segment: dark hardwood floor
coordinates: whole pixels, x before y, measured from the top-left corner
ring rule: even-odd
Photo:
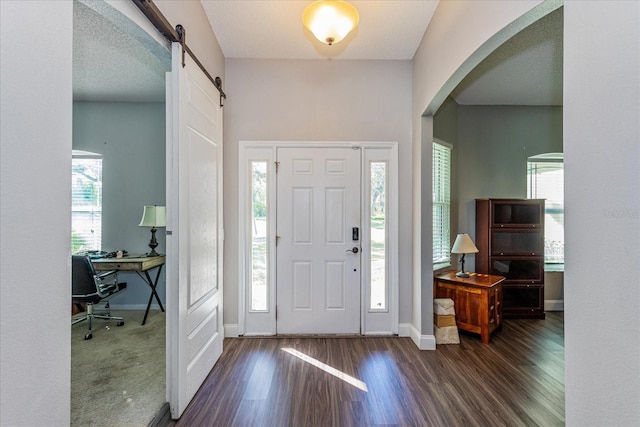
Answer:
[[[547,320],[506,320],[501,330],[492,335],[491,344],[483,345],[478,335],[462,333],[460,345],[439,345],[436,351],[419,351],[409,338],[377,338],[369,337],[347,338],[247,338],[224,339],[224,353],[179,421],[164,423],[171,426],[296,426],[560,426],[564,425],[564,324],[562,312],[547,313]],[[310,363],[284,349],[314,358]],[[318,361],[328,366],[321,370]]]

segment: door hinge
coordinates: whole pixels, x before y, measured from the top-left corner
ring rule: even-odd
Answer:
[[[276,172],[277,174],[278,172],[280,163],[279,161],[275,161],[274,164],[275,164]]]
[[[276,304],[275,311],[275,319],[277,322],[278,316],[278,307]]]
[[[277,235],[275,236],[276,240],[276,246],[278,245],[279,241],[281,238],[281,236]]]

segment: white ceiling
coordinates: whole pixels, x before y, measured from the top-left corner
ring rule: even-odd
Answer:
[[[303,27],[301,16],[305,7],[312,2],[308,0],[244,0],[224,1],[200,0],[226,58],[312,59],[391,60],[408,60],[412,59],[437,6],[439,0],[353,0],[349,2],[357,8],[360,18],[359,25],[345,40],[332,46],[325,45],[314,38],[311,32]]]
[[[301,13],[310,0],[200,0],[226,58],[365,60],[411,60],[438,4],[436,0],[371,0],[350,2],[360,11],[359,27],[340,43],[330,46],[320,43],[302,26]],[[149,53],[149,44],[123,30],[128,26],[111,18],[107,19],[78,1],[74,1],[74,100],[160,102],[164,100],[164,75],[169,61],[157,52]],[[562,8],[531,26],[508,41],[471,72],[452,94],[458,103],[464,105],[562,105]]]

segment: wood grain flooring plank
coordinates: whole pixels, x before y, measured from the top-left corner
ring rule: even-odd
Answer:
[[[242,338],[224,339],[224,353],[179,421],[170,421],[167,425],[192,426],[287,427],[441,426],[445,427],[464,426],[552,427],[564,425],[564,344],[563,317],[561,313],[547,313],[547,320],[505,320],[502,328],[493,335],[490,344],[482,344],[478,335],[460,333],[460,345],[438,345],[437,351],[420,351],[409,338],[389,337],[309,337]],[[358,380],[366,384],[366,392],[355,386]]]

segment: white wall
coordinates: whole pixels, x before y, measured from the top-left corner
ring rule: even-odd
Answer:
[[[1,113],[0,248],[0,353],[0,426],[64,426],[70,423],[70,233],[70,202],[72,131],[72,65],[73,1],[19,1],[1,0],[0,5],[0,41],[1,45],[0,72]],[[183,23],[193,41],[190,45],[213,76],[224,76],[224,59],[199,2],[189,1],[159,5],[173,23]]]
[[[1,1],[0,6],[0,89],[1,97],[0,120],[1,161],[0,198],[0,337],[0,424],[4,426],[68,426],[70,419],[70,240],[70,218],[72,83],[72,3],[44,1]]]
[[[568,258],[565,324],[566,336],[566,417],[568,426],[635,425],[640,417],[640,339],[638,257],[640,199],[638,105],[640,2],[573,2],[565,4],[564,67],[564,140],[567,205],[576,207],[566,213]],[[68,425],[70,364],[69,305],[70,166],[72,101],[71,94],[72,5],[70,1],[4,1],[0,1],[1,176],[0,185],[0,309],[0,424],[9,426]],[[412,119],[417,183],[421,182],[421,142],[430,143],[432,120],[420,118],[444,86],[442,100],[459,81],[452,73],[476,54],[483,43],[538,2],[448,2],[441,3],[414,63],[414,113],[397,116],[399,121]],[[431,325],[431,299],[420,299],[418,329]],[[250,120],[238,120],[235,138],[257,131]],[[420,219],[422,206],[414,206],[414,234],[423,233]],[[264,77],[257,74],[233,84],[257,86]],[[422,291],[419,238],[417,272],[414,292]],[[34,246],[47,257],[39,257],[39,270],[31,269]],[[47,223],[31,208],[47,207]],[[615,301],[615,313],[602,308],[607,301]],[[24,314],[36,310],[39,316],[25,319]],[[425,295],[431,292],[431,283],[424,283]],[[421,186],[412,194],[419,203]],[[430,153],[424,169],[430,175]],[[215,55],[213,46],[201,55]],[[47,271],[47,283],[42,284],[42,271]],[[197,2],[180,2],[187,9]],[[288,137],[287,123],[279,122]],[[279,101],[281,93],[270,94]],[[31,192],[25,201],[24,190]]]
[[[565,238],[567,249],[565,276],[565,324],[566,420],[568,426],[640,425],[640,280],[638,275],[640,226],[640,1],[616,1],[579,2],[567,1],[564,12],[564,128],[565,176]]]
[[[103,154],[103,181],[102,250],[113,251],[123,249],[132,254],[142,254],[150,251],[148,244],[151,237],[150,228],[138,226],[142,216],[144,205],[165,205],[166,150],[165,137],[165,122],[166,116],[164,103],[102,102],[73,102],[73,148]],[[120,280],[129,283],[126,292],[122,292],[111,300],[111,308],[146,309],[150,288],[136,273],[121,273]],[[156,251],[166,254],[165,229],[161,227],[156,234],[158,245]],[[161,301],[165,302],[165,279],[163,270],[157,288]],[[155,298],[153,306],[158,307]],[[150,274],[155,278],[155,270]]]
[[[154,2],[158,8],[174,28],[179,24],[183,26],[186,30],[186,42],[191,51],[196,55],[198,59],[204,66],[212,77],[222,77],[223,85],[227,85],[224,80],[225,74],[225,58],[200,2],[196,1],[156,0]]]
[[[557,7],[560,2],[548,2],[541,5],[539,0],[523,0],[515,2],[493,1],[444,1],[439,4],[414,58],[413,69],[412,143],[413,147],[413,206],[412,210],[413,232],[413,314],[412,321],[415,333],[414,339],[421,348],[434,348],[433,331],[432,250],[431,246],[432,210],[430,197],[431,181],[431,144],[433,140],[433,115],[451,92],[470,71],[502,43],[540,17]]]
[[[238,324],[238,244],[234,236],[238,234],[237,199],[237,186],[238,142],[245,140],[288,141],[398,141],[400,173],[399,179],[400,231],[400,323],[409,322],[411,309],[410,301],[411,241],[410,219],[411,193],[410,127],[411,89],[411,62],[405,61],[237,60],[228,58],[226,74],[228,99],[225,108],[225,232],[225,325]]]
[[[565,238],[567,249],[565,277],[565,313],[566,425],[572,426],[637,425],[640,418],[640,289],[637,276],[638,252],[635,246],[640,237],[640,131],[639,54],[640,3],[635,1],[603,2],[571,2],[564,4],[564,108],[563,141],[565,157]],[[442,2],[418,52],[414,66],[414,152],[420,155],[421,145],[429,143],[433,132],[430,114],[457,83],[460,76],[451,74],[463,62],[473,61],[491,43],[473,52],[482,42],[505,26],[508,33],[554,3],[548,2],[518,18],[532,4],[525,2],[500,2],[498,11],[494,2]],[[424,186],[416,188],[414,211],[415,233],[424,239],[428,232],[419,230],[422,212],[428,217],[429,204],[420,205],[420,192],[429,187],[430,158],[422,156],[422,173],[418,169],[413,177]],[[421,271],[414,272],[414,293],[429,292],[430,283],[420,284]],[[423,303],[421,320],[425,326],[431,316],[430,307]],[[430,252],[424,264],[430,266]],[[454,54],[449,58],[445,53],[450,49]],[[460,49],[467,49],[466,54],[458,55]],[[421,266],[419,261],[414,266],[417,271]]]

